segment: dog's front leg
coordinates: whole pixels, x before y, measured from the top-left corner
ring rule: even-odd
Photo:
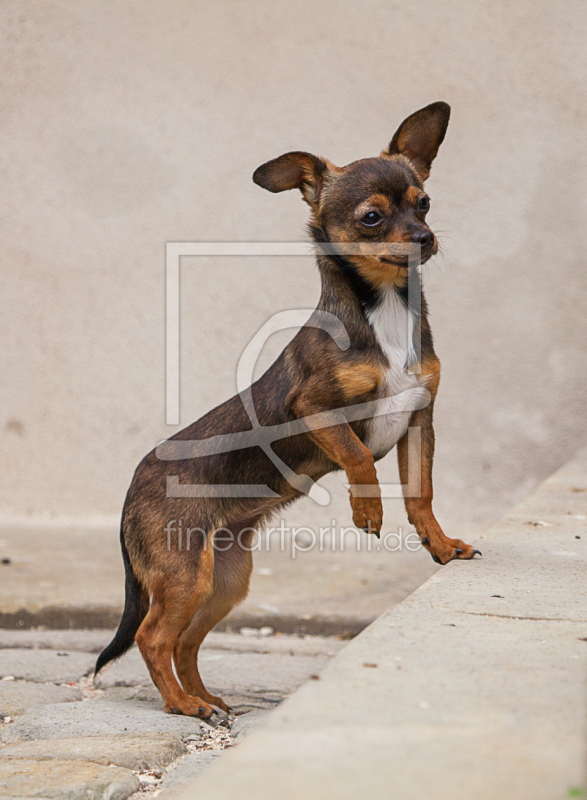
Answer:
[[[350,486],[350,501],[353,514],[353,521],[356,527],[378,535],[381,529],[383,514],[380,489],[372,453],[360,440],[348,423],[344,422],[333,426],[308,431],[308,435],[332,461],[345,470]],[[294,405],[295,413],[300,417],[309,417],[325,410],[306,400],[298,399]]]
[[[445,564],[454,558],[470,559],[480,552],[459,539],[451,539],[445,536],[432,510],[433,491],[432,474],[435,441],[432,418],[433,414],[433,400],[427,407],[414,413],[410,422],[410,429],[419,429],[420,434],[419,438],[420,446],[410,450],[410,443],[409,431],[398,443],[398,461],[408,519],[415,527],[425,547],[437,563]]]

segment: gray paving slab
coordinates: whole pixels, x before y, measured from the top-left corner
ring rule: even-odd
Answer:
[[[93,669],[95,662],[95,655],[72,651],[50,650],[34,650],[13,648],[11,649],[0,649],[0,687],[2,678],[12,677],[28,681],[46,682],[50,681],[58,683],[77,682],[81,677],[89,674]]]
[[[26,741],[0,747],[0,762],[26,759],[39,761],[54,760],[89,761],[107,766],[111,764],[131,770],[148,770],[164,768],[187,752],[179,734],[155,733],[134,735],[125,734]]]
[[[261,693],[279,686],[279,690],[288,695],[312,675],[320,672],[328,662],[329,658],[322,656],[298,656],[267,654],[232,654],[209,650],[202,654],[200,672],[205,683],[220,690],[224,688],[230,691],[242,691],[246,688],[249,693]]]
[[[354,800],[358,796],[374,799],[433,800],[556,800],[585,792],[587,755],[587,623],[585,594],[587,557],[584,549],[587,454],[585,450],[479,541],[484,557],[471,563],[454,562],[444,568],[403,603],[384,614],[337,655],[314,681],[309,681],[267,717],[266,722],[185,790],[184,799],[206,796],[208,800],[226,798],[237,785],[241,800],[274,798],[276,785],[283,800]]]
[[[236,653],[225,650],[216,650],[209,648],[202,651],[199,660],[200,673],[204,682],[212,690],[254,693],[278,688],[283,695],[292,691],[308,679],[310,675],[320,671],[327,662],[329,657],[325,655],[294,655],[287,653]],[[149,685],[151,681],[146,667],[138,649],[134,648],[96,679],[95,687],[105,689],[115,687]]]
[[[255,635],[251,630],[245,631],[247,635],[237,633],[219,632],[212,631],[205,639],[202,650],[226,650],[237,652],[283,654],[301,656],[323,656],[332,657],[346,645],[346,641],[336,637],[310,636],[293,636],[280,634],[265,636]]]
[[[94,686],[100,689],[104,689],[118,687],[143,686],[151,683],[151,679],[144,661],[137,647],[133,646],[127,653],[118,660],[111,663],[101,671],[94,681]]]
[[[161,700],[161,695],[154,684],[151,683],[147,685],[117,686],[103,690],[97,688],[93,693],[97,698],[113,702],[122,703],[133,701],[153,704],[158,708]]]
[[[36,706],[54,703],[61,703],[77,701],[81,700],[81,693],[77,687],[22,681],[0,681],[0,721],[6,717],[17,717]]]
[[[165,714],[162,701],[152,702],[131,701],[123,703],[97,698],[90,700],[70,703],[52,704],[32,709],[4,728],[0,733],[0,740],[5,744],[38,739],[56,739],[95,736],[168,733],[180,736],[199,735],[201,731],[201,724],[196,718]]]
[[[15,762],[0,762],[0,798],[48,798],[58,800],[124,800],[139,788],[139,782],[135,775],[128,770],[117,767],[105,767],[94,763],[75,761],[49,761],[22,760]]]

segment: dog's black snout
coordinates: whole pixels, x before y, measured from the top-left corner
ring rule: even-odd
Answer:
[[[419,244],[422,248],[431,246],[434,242],[434,236],[432,232],[423,230],[425,231],[418,231],[411,234],[411,241],[415,244]]]

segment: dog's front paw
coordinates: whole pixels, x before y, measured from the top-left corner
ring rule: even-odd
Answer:
[[[382,526],[383,514],[383,509],[380,497],[351,497],[351,505],[353,513],[353,522],[356,527],[364,530],[369,533],[373,533],[378,536]]]
[[[431,541],[427,537],[422,540],[424,546],[430,553],[435,562],[444,565],[450,561],[455,559],[470,560],[477,554],[481,556],[483,554],[478,549],[474,549],[471,545],[465,543],[459,539],[451,539],[444,537],[443,539]]]

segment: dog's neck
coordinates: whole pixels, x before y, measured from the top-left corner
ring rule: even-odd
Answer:
[[[375,287],[362,276],[356,266],[342,255],[336,252],[336,245],[332,244],[323,228],[313,223],[309,229],[313,239],[318,247],[317,262],[321,278],[322,289],[319,307],[335,313],[343,306],[347,311],[357,313],[367,319],[390,293],[395,293],[413,315],[416,323],[420,316],[423,303],[421,279],[419,269],[411,268],[407,278],[402,284],[392,283],[383,287]]]

